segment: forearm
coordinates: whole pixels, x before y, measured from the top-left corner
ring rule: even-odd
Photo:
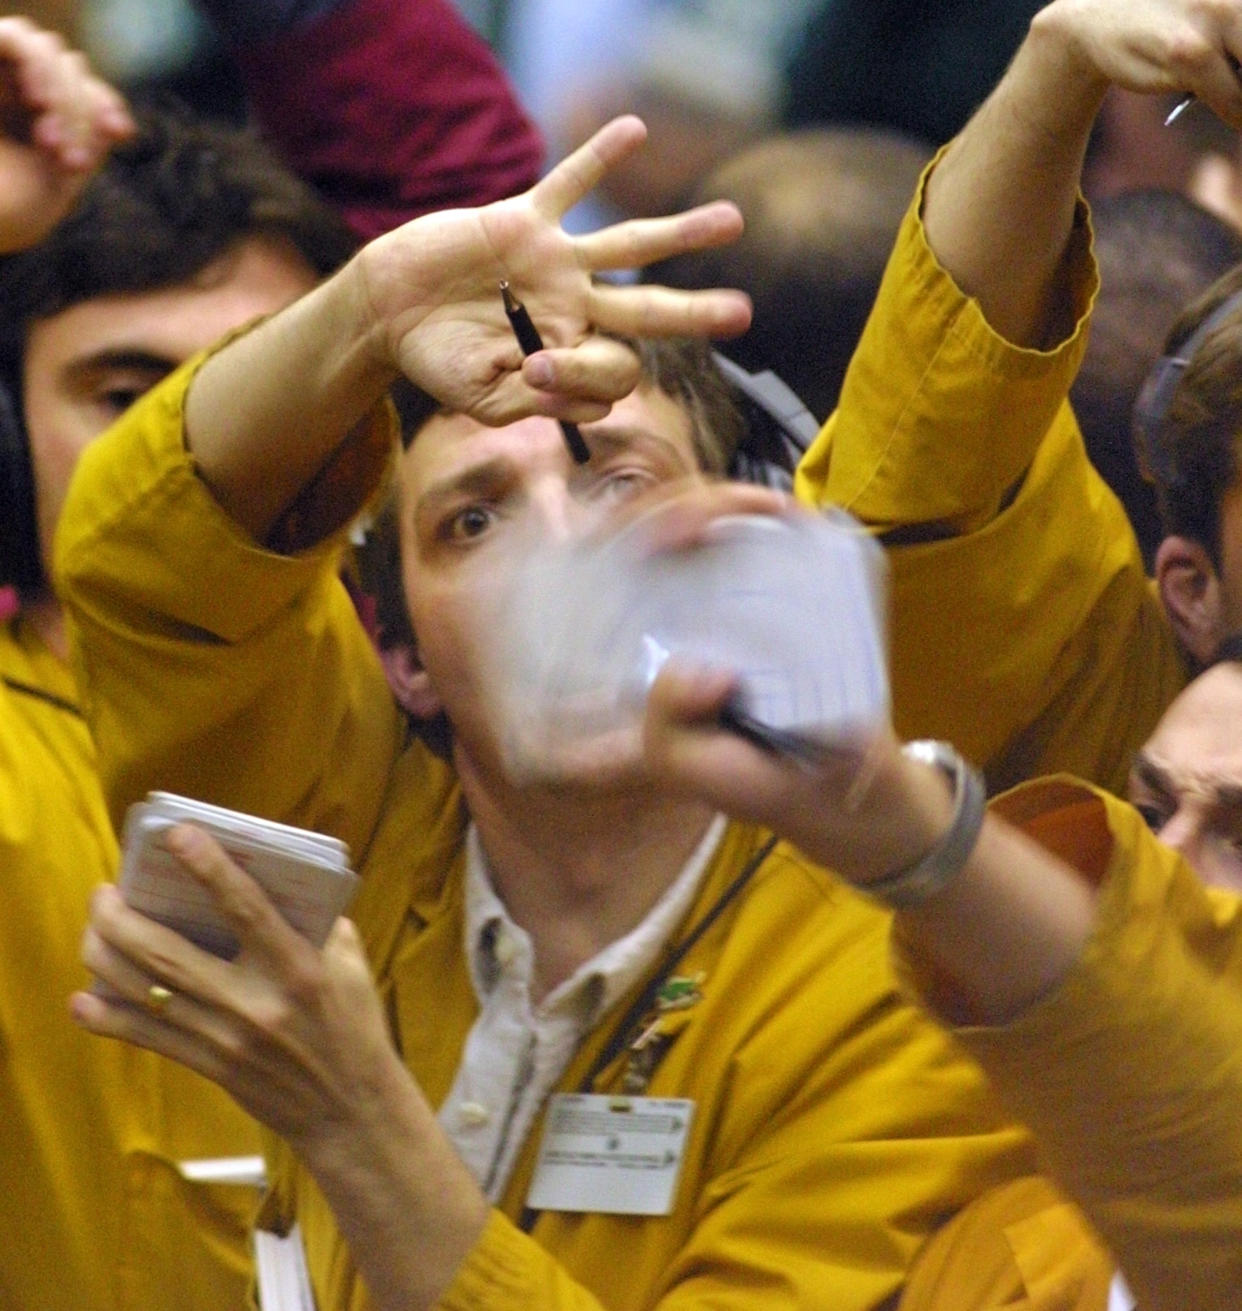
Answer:
[[[1072,228],[1083,159],[1091,129],[1109,81],[1078,56],[1058,12],[1044,11],[1034,19],[1029,35],[1000,84],[950,148],[928,183],[923,217],[931,247],[964,292],[978,299],[991,327],[1016,344],[1048,347],[1073,326],[1060,271]]]
[[[372,346],[352,269],[347,268],[294,305],[230,343],[207,360],[193,380],[186,398],[186,440],[201,476],[228,514],[257,541],[266,541],[274,524],[385,392],[397,373]]]
[[[1095,894],[1083,876],[1048,850],[995,816],[987,815],[965,865],[928,899],[898,912],[894,927],[908,954],[946,982],[956,1002],[958,1023],[1002,1023],[1056,987],[1073,967],[1095,925]],[[811,835],[800,843],[866,892],[870,883],[917,861],[944,839],[953,815],[948,781],[938,768],[909,759],[904,753],[879,747],[868,784],[849,822],[857,830],[851,841],[836,833],[819,851]]]
[[[899,913],[894,926],[906,952],[925,963],[947,984],[956,1005],[952,1018],[959,1023],[1000,1024],[1020,1013],[1061,984],[1078,961],[1095,924],[1095,892],[1081,875],[1002,821],[988,817],[967,866],[941,892],[923,904]]]
[[[338,1126],[298,1149],[330,1206],[377,1311],[414,1311],[435,1306],[486,1226],[491,1207],[447,1139],[425,1099],[393,1054],[391,1063],[358,1103],[360,1122]]]

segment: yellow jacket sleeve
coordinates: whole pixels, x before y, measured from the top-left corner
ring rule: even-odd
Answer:
[[[340,534],[301,554],[278,554],[251,541],[221,509],[197,474],[183,439],[183,398],[199,361],[192,361],[145,397],[82,455],[56,537],[57,587],[72,613],[92,730],[98,743],[103,782],[115,817],[150,788],[161,788],[332,833],[360,851],[370,837],[387,774],[404,732],[382,672],[338,575]],[[386,414],[372,419],[373,440],[389,441]]]
[[[1121,506],[1091,467],[1066,397],[1085,343],[1086,319],[1097,284],[1084,211],[1072,240],[1067,267],[1076,326],[1069,338],[1049,352],[1017,348],[991,330],[976,302],[962,293],[934,257],[920,220],[921,194],[904,222],[873,313],[844,384],[840,405],[797,471],[796,491],[805,503],[842,505],[885,540],[891,568],[891,673],[895,723],[902,737],[945,737],[984,768],[993,791],[1034,776],[1064,770],[1120,789],[1133,753],[1184,680],[1183,669]]]
[[[1092,879],[1102,879],[1096,928],[1075,968],[1057,989],[1008,1026],[956,1029],[955,1035],[984,1066],[1008,1106],[1034,1130],[1058,1184],[1082,1209],[1108,1244],[1144,1311],[1223,1311],[1237,1306],[1242,1277],[1242,1120],[1242,906],[1235,897],[1205,889],[1176,854],[1156,841],[1130,806],[1070,780],[1046,780],[1018,790],[996,803],[997,810]],[[925,990],[940,1009],[951,1010],[953,1001],[925,979]],[[968,1311],[971,1301],[950,1303]]]

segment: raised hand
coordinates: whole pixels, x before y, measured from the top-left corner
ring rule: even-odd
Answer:
[[[1112,0],[1057,0],[1038,15],[1032,31],[1064,44],[1081,68],[1102,87],[1112,83],[1132,91],[1153,93],[1189,90],[1234,126],[1242,127],[1242,87],[1236,74],[1242,55],[1242,5],[1235,0],[1131,0],[1121,5]]]
[[[665,218],[625,222],[579,237],[561,229],[562,215],[587,194],[611,166],[635,152],[647,135],[639,119],[628,117],[612,121],[525,194],[478,210],[447,212],[424,217],[372,243],[358,258],[379,352],[445,405],[495,425],[537,411],[582,422],[602,418],[611,402],[635,385],[638,366],[629,351],[604,334],[658,336],[683,335],[726,337],[746,329],[750,302],[739,292],[716,290],[691,293],[650,286],[597,282],[594,274],[644,265],[681,251],[724,243],[741,233],[741,216],[733,205],[721,202]],[[503,312],[498,288],[506,280],[528,309],[548,348],[525,362]]]
[[[92,73],[83,55],[68,48],[62,38],[20,17],[0,18],[0,253],[22,249],[39,241],[71,208],[89,177],[100,165],[113,145],[132,133],[134,125],[120,95]]]

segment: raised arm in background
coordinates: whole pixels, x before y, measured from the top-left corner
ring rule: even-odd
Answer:
[[[69,48],[57,34],[39,28],[23,17],[0,17],[0,254],[24,249],[38,242],[69,210],[112,146],[132,133],[133,124],[121,96],[93,74],[82,54]]]

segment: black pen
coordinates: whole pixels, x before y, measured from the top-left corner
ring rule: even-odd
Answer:
[[[1164,127],[1172,125],[1198,98],[1193,94],[1189,94],[1179,101],[1173,108],[1164,120]],[[1242,63],[1232,55],[1227,55],[1228,62],[1236,76],[1242,75]]]
[[[805,768],[812,768],[822,763],[826,754],[825,748],[808,738],[790,731],[775,728],[758,720],[744,709],[739,698],[733,697],[724,705],[717,718],[719,725],[768,753],[789,758]]]
[[[514,296],[507,281],[501,281],[500,286],[505,312],[524,355],[528,356],[543,349],[543,342],[523,304]],[[576,424],[561,420],[559,425],[570,453],[576,463],[583,464],[589,461],[590,451]]]

